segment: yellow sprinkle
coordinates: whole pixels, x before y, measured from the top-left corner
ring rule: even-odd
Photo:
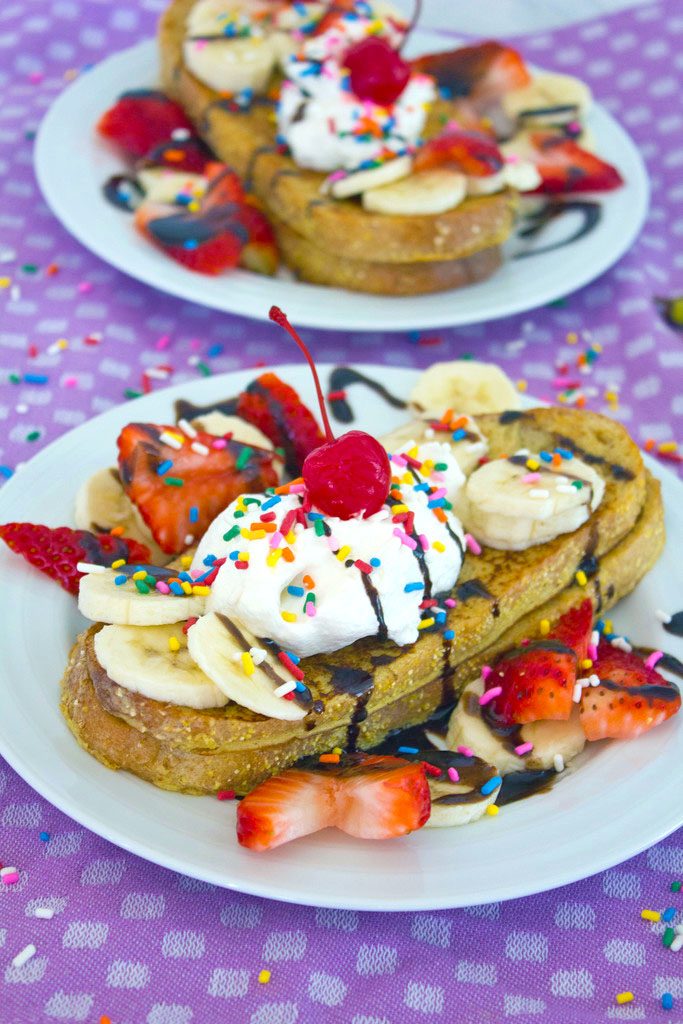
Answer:
[[[295,542],[296,538],[295,534],[293,530],[290,530],[286,536],[285,535],[285,539],[289,545]]]
[[[420,471],[422,475],[427,476],[431,475],[434,469],[435,462],[431,459],[426,459],[423,463]]]
[[[275,549],[270,551],[266,558],[266,562],[268,566],[273,567],[276,565],[279,559],[282,555],[282,549]]]
[[[393,515],[402,513],[409,512],[409,507],[404,504],[400,504],[392,507],[392,513]]]
[[[576,344],[578,341],[578,334],[575,332],[569,332],[566,337],[567,342],[570,344]]]
[[[180,560],[181,564],[184,569],[189,568],[192,562],[192,556],[188,555],[183,555]]]
[[[613,623],[611,619],[604,619],[604,632],[608,633],[613,633],[614,631],[613,627]]]
[[[255,666],[251,654],[248,652],[241,652],[241,660],[243,669],[246,675],[249,676],[253,675],[255,670]]]
[[[634,996],[632,992],[627,991],[616,994],[616,1003],[620,1005],[624,1004],[629,1003],[634,1000]]]
[[[588,669],[592,667],[593,663],[592,659],[586,658],[581,661],[581,666],[579,666],[583,669]]]
[[[418,630],[426,629],[434,625],[435,620],[434,617],[430,617],[422,620],[418,625]]]
[[[348,557],[351,551],[350,546],[345,545],[340,548],[336,554],[337,559],[340,561],[345,561]]]
[[[541,619],[539,626],[540,632],[542,636],[546,636],[550,630],[550,623],[548,619]]]
[[[343,753],[342,748],[338,747],[334,747],[332,752],[335,754],[340,755]]]
[[[197,212],[200,208],[200,204],[194,200],[187,204],[187,210],[191,212]]]
[[[183,591],[186,595],[191,595],[192,591],[192,587],[190,583],[186,581],[181,581],[181,587]]]
[[[250,556],[248,552],[244,551],[240,551],[238,556],[238,560],[241,561],[248,561]]]
[[[558,402],[565,404],[567,400],[566,396],[562,393],[559,393],[557,396]]]
[[[408,457],[412,458],[417,459],[418,455],[418,449],[417,445],[415,445],[405,453]]]
[[[489,804],[486,809],[486,813],[491,816],[497,816],[499,812],[499,807],[495,804]]]
[[[259,984],[267,984],[270,980],[271,976],[271,972],[266,969],[259,971],[258,980]]]
[[[662,442],[658,447],[659,452],[674,452],[678,449],[678,444],[673,441],[668,442]]]
[[[642,919],[654,922],[659,922],[661,918],[661,913],[657,911],[647,909],[641,910],[641,917]]]
[[[401,482],[407,484],[414,484],[414,479],[410,473],[406,471],[400,479]]]
[[[283,611],[282,610],[281,615],[282,619],[287,622],[295,622],[297,619],[297,615],[291,612]]]
[[[440,552],[444,552],[445,550],[445,545],[440,541],[435,541],[432,543],[432,547],[436,550]]]
[[[111,564],[111,568],[114,569],[120,568],[122,566],[126,564],[125,559],[118,559]]]
[[[600,353],[602,352],[603,348],[602,344],[598,342],[593,342],[592,347],[593,351]]]
[[[11,282],[11,278],[4,276],[0,278],[0,288],[4,289],[10,286]]]
[[[67,339],[61,338],[56,343],[57,349],[64,350],[68,347],[69,343]]]
[[[146,571],[140,570],[132,574],[132,580],[144,580],[147,575]]]
[[[180,644],[176,636],[170,636],[168,642],[169,650],[174,653],[180,650]]]
[[[208,596],[211,592],[211,588],[207,586],[203,585],[193,585],[192,590],[193,595],[200,596]]]
[[[540,463],[535,459],[529,458],[526,462],[526,466],[529,470],[533,471],[537,471],[540,467]]]
[[[583,570],[578,570],[575,575],[576,581],[582,587],[587,585],[588,580],[586,574]]]

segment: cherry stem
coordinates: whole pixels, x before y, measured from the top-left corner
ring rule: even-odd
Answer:
[[[269,312],[269,318],[289,333],[305,356],[312,373],[317,394],[327,442],[333,442],[335,438],[330,425],[325,405],[322,389],[316,367],[309,349],[295,330],[291,325],[285,313],[278,306],[272,306]]]
[[[407,28],[403,39],[398,49],[399,54],[403,49],[410,36],[414,30],[421,17],[422,9],[422,0],[415,0],[412,18]]]

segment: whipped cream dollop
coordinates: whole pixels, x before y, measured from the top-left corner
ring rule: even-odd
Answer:
[[[464,476],[447,444],[431,442],[418,446],[411,443],[391,456],[394,483],[388,502],[372,517],[344,520],[324,515],[314,509],[304,513],[304,485],[293,485],[293,493],[274,495],[242,495],[216,518],[201,541],[192,565],[198,570],[218,559],[225,559],[212,586],[206,607],[240,622],[258,637],[269,638],[300,657],[335,651],[364,637],[379,636],[403,645],[417,641],[421,629],[446,619],[444,606],[422,608],[423,603],[451,590],[458,578],[466,545],[461,525],[449,507],[464,485]]]

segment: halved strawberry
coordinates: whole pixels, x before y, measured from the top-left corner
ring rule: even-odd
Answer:
[[[295,390],[283,382],[275,373],[265,373],[250,383],[237,399],[237,414],[260,429],[272,442],[275,447],[284,449],[286,468],[291,475],[298,476],[307,455],[323,443],[324,438],[312,413],[302,402]]]
[[[608,738],[628,739],[636,737],[670,718],[681,708],[681,698],[678,688],[645,663],[635,652],[626,652],[603,640],[598,647],[598,657],[594,670],[600,679],[600,685],[584,689],[580,706],[580,722],[588,740]]]
[[[494,139],[482,132],[471,130],[450,129],[441,135],[428,141],[417,151],[414,162],[416,172],[445,164],[453,165],[464,174],[479,177],[491,175],[501,170],[504,164],[504,158]]]
[[[531,77],[521,56],[516,50],[495,41],[487,41],[478,44],[459,48],[455,50],[426,55],[411,62],[413,69],[433,76],[441,89],[447,90],[452,97],[468,98],[482,108],[494,102],[507,92],[529,84]]]
[[[150,560],[150,551],[146,546],[134,540],[109,534],[95,534],[86,530],[75,530],[66,526],[54,528],[32,523],[13,522],[0,526],[0,536],[14,552],[23,556],[28,562],[55,581],[64,589],[77,597],[79,582],[83,575],[76,567],[79,562],[108,566],[122,558],[127,562],[146,563]]]
[[[616,168],[596,155],[584,149],[574,141],[554,132],[530,132],[526,138],[525,155],[533,162],[542,178],[541,184],[536,191],[546,193],[600,192],[613,190],[623,185],[623,179]]]
[[[312,33],[313,36],[318,36],[337,26],[338,22],[348,14],[353,14],[357,5],[357,0],[334,0],[327,11],[317,23]]]
[[[276,273],[279,265],[279,252],[273,229],[265,214],[257,207],[248,202],[240,207],[237,218],[246,231],[248,239],[242,251],[239,265],[253,272],[271,276]]]
[[[135,225],[146,238],[178,262],[194,271],[214,276],[237,266],[244,246],[248,240],[248,233],[239,220],[242,207],[235,204],[225,204],[206,211],[192,212],[179,210],[174,206],[144,202],[135,211]]]
[[[206,210],[226,204],[243,204],[245,199],[244,189],[238,175],[226,164],[211,160],[206,166],[204,172],[208,180],[207,188],[202,200],[202,209]]]
[[[545,720],[567,720],[572,712],[574,685],[576,681],[578,664],[586,655],[592,627],[592,604],[586,600],[563,615],[553,630],[545,637],[503,655],[494,666],[486,682],[486,690],[501,686],[503,692],[490,702],[487,713],[506,726]]]
[[[193,127],[182,108],[160,91],[148,89],[126,91],[100,118],[96,127],[99,134],[114,142],[131,157],[138,158],[147,155],[153,147],[170,139],[174,130],[183,129],[193,133]]]
[[[209,167],[216,162],[216,158],[210,149],[202,139],[193,135],[184,139],[168,139],[152,147],[145,155],[139,166],[146,167],[166,167],[172,170],[189,173],[203,174],[207,173]]]
[[[376,756],[357,753],[340,756],[338,763],[326,763],[309,759],[303,766],[290,769],[260,784],[240,802],[237,811],[237,837],[241,845],[256,851],[264,851],[329,826],[334,826],[358,838],[383,839],[404,835],[423,826],[429,817],[431,807],[428,783],[421,765],[391,756]]]
[[[215,436],[201,432],[191,440],[175,427],[133,422],[124,428],[118,438],[120,477],[126,492],[137,507],[160,547],[171,555],[183,550],[204,533],[216,515],[242,492],[261,491],[278,483],[272,452],[228,440],[226,446],[214,447]],[[182,445],[177,449],[163,440],[165,432]]]

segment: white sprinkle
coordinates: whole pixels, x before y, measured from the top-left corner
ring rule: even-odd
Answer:
[[[583,688],[580,681],[577,681],[574,687],[573,694],[573,702],[578,703],[581,701]]]
[[[197,364],[201,361],[199,355],[190,355],[187,361],[188,365],[193,367],[199,365]]]
[[[193,534],[188,533],[185,537],[184,540],[184,546],[189,546],[193,543],[195,538]]]
[[[522,448],[517,450],[514,454],[517,456],[518,455],[528,456],[530,454],[530,450],[527,448]]]
[[[160,434],[159,439],[160,442],[176,450],[180,450],[183,446],[183,441],[176,436],[165,431]]]
[[[189,437],[192,438],[197,438],[197,431],[184,417],[178,420],[177,426]]]
[[[87,562],[78,562],[76,567],[78,572],[89,574],[104,573],[108,571],[105,566]]]
[[[236,662],[240,662],[241,661],[242,653],[240,652],[234,652],[232,656],[232,660]]]
[[[37,918],[49,920],[54,916],[54,909],[51,907],[39,907],[35,909],[34,916]]]
[[[28,410],[28,405],[25,403],[20,403],[15,407],[17,414],[25,414]]]
[[[682,935],[683,933],[683,924],[678,924],[674,926],[674,930],[677,935]]]
[[[16,301],[20,299],[21,293],[20,289],[18,285],[13,285],[10,289],[10,297],[11,301]]]
[[[561,483],[556,486],[556,492],[562,494],[572,494],[576,493],[576,489],[568,484],[561,484]]]
[[[167,379],[169,375],[169,371],[158,367],[152,367],[144,370],[144,376],[153,379],[163,380]]]
[[[591,687],[596,687],[601,684],[601,680],[597,674],[592,674],[589,678],[589,683]]]
[[[547,499],[550,495],[549,491],[545,489],[535,488],[531,488],[528,493],[530,497],[540,499]]]
[[[184,128],[175,128],[171,134],[171,138],[175,141],[185,141],[190,138],[190,133],[188,129]]]
[[[621,636],[618,636],[611,640],[611,645],[616,648],[626,653],[630,653],[632,651],[632,647],[625,638]]]
[[[565,767],[564,757],[559,753],[554,755],[553,762],[554,767],[557,773],[564,771]]]
[[[683,934],[677,934],[674,938],[669,949],[673,952],[679,952],[683,946]]]
[[[593,630],[591,634],[590,645],[597,647],[599,643],[600,639],[600,634],[598,630]]]
[[[253,663],[257,666],[261,664],[266,660],[267,656],[267,652],[265,649],[256,647],[251,647],[249,651],[252,658]]]
[[[32,958],[36,952],[36,948],[34,944],[30,943],[19,953],[12,959],[12,966],[16,968],[20,968]]]
[[[274,696],[279,697],[283,697],[291,692],[296,689],[296,682],[293,680],[284,683],[280,686],[274,690]]]
[[[191,450],[200,455],[205,456],[209,455],[209,448],[205,445],[198,441],[194,441],[191,445]]]
[[[424,437],[426,440],[430,440],[434,438],[435,432],[433,428],[427,427],[424,432]]]
[[[17,868],[13,866],[7,866],[0,869],[0,877],[3,877],[9,874],[17,873]]]
[[[658,620],[665,625],[671,623],[671,615],[662,610],[656,610],[655,615]]]
[[[569,478],[561,474],[554,474],[554,478],[557,484],[569,484]]]

